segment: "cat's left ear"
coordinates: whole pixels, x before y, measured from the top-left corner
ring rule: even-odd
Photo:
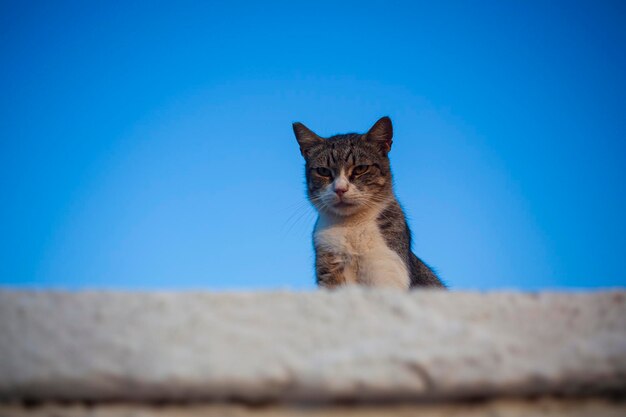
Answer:
[[[365,136],[367,140],[379,144],[382,150],[386,153],[391,150],[393,133],[392,123],[390,117],[384,116],[377,121],[369,130]]]

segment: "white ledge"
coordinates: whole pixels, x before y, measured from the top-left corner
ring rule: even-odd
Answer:
[[[613,291],[589,293],[463,293],[432,291],[400,292],[349,287],[335,292],[183,293],[58,292],[0,291],[0,400],[125,401],[325,401],[344,400],[393,401],[444,401],[479,397],[490,398],[515,396],[564,394],[569,395],[626,394],[626,291]]]

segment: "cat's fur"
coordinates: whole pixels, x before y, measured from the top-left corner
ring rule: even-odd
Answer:
[[[391,120],[384,116],[365,134],[341,134],[324,139],[300,123],[293,123],[294,132],[305,160],[307,195],[319,214],[313,233],[313,240],[316,257],[316,273],[318,286],[331,287],[355,283],[374,286],[388,286],[406,289],[410,287],[445,287],[434,272],[411,251],[411,234],[402,209],[394,195],[388,152],[391,148],[393,134]]]

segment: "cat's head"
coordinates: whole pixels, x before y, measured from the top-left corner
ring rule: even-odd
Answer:
[[[293,123],[293,129],[306,163],[307,197],[320,212],[343,216],[350,216],[378,206],[392,197],[392,180],[388,155],[391,148],[393,132],[391,120],[386,116],[377,121],[367,133],[363,134],[354,133],[337,135],[327,138],[320,137],[301,123]]]

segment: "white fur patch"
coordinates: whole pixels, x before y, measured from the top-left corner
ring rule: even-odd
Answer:
[[[333,182],[332,187],[333,191],[339,189],[348,189],[350,183],[349,182],[348,178],[347,178],[343,169],[341,169],[340,175],[337,176]]]
[[[397,253],[389,248],[380,232],[376,222],[376,213],[358,221],[321,215],[317,223],[314,233],[314,243],[322,249],[330,252],[345,260],[344,267],[345,279],[347,283],[355,283],[373,286],[385,286],[405,289],[409,288],[410,280],[407,268]]]

